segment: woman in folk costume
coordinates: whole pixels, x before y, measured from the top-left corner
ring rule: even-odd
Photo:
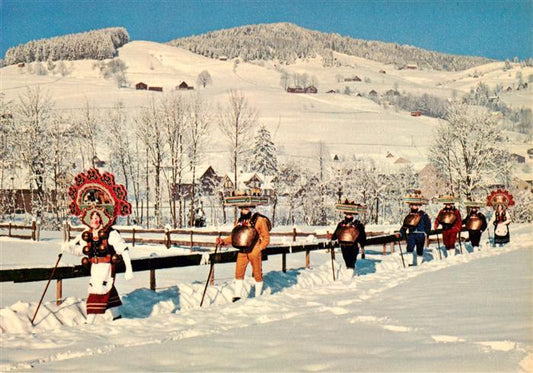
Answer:
[[[473,201],[465,201],[465,206],[470,209],[465,219],[463,219],[462,223],[468,231],[469,237],[472,247],[478,251],[480,250],[479,245],[482,233],[487,229],[487,223],[485,215],[479,211],[479,207],[483,205],[483,202]]]
[[[122,260],[125,266],[125,280],[133,278],[131,262],[127,245],[118,232],[111,227],[118,215],[125,216],[131,214],[131,206],[127,201],[126,190],[121,184],[115,184],[113,175],[106,172],[101,175],[97,169],[91,169],[86,172],[76,176],[74,184],[69,189],[69,195],[72,199],[69,207],[72,214],[77,215],[88,228],[72,240],[63,244],[61,250],[77,255],[85,255],[81,262],[85,266],[90,266],[90,280],[88,290],[88,297],[86,301],[87,323],[93,323],[98,314],[103,314],[109,309],[113,319],[121,318],[117,308],[122,303],[114,285],[117,264]]]
[[[455,198],[450,195],[448,195],[438,197],[438,202],[444,203],[444,207],[440,210],[434,223],[434,229],[437,229],[440,224],[443,230],[442,235],[444,244],[449,256],[455,256],[457,252],[455,246],[458,234],[461,230],[462,224],[461,216],[459,210],[454,206],[455,202]]]
[[[334,232],[329,238],[334,241],[338,241],[340,246],[344,261],[347,269],[355,276],[357,275],[357,268],[356,266],[357,258],[360,249],[364,249],[366,241],[366,236],[365,227],[363,223],[357,219],[355,219],[355,215],[366,212],[366,207],[353,201],[349,202],[347,199],[344,203],[335,204],[335,209],[344,213],[345,216],[343,220],[339,222]]]
[[[260,296],[263,288],[262,259],[262,252],[268,245],[270,241],[270,234],[271,224],[268,218],[256,212],[252,214],[252,210],[258,205],[262,205],[268,202],[268,198],[257,196],[233,196],[224,198],[226,206],[235,206],[240,208],[240,216],[233,229],[231,234],[225,238],[217,238],[216,244],[222,246],[231,244],[239,250],[237,257],[235,272],[235,291],[232,301],[235,302],[241,299],[241,295],[246,269],[249,263],[251,264],[255,281],[255,297]]]
[[[498,244],[502,246],[510,241],[510,235],[508,226],[511,222],[511,217],[507,207],[515,205],[513,196],[508,191],[499,189],[492,192],[487,198],[487,205],[494,207],[494,212],[490,220],[490,224],[494,226],[494,244]]]
[[[407,252],[412,255],[412,266],[418,265],[418,257],[420,257],[420,265],[423,260],[424,249],[426,241],[431,229],[431,221],[427,213],[420,209],[422,205],[426,205],[428,201],[423,196],[419,190],[415,190],[414,193],[408,195],[404,198],[404,202],[408,204],[410,208],[410,212],[404,219],[403,225],[400,230],[396,235],[399,239],[401,237],[407,239]],[[416,252],[414,249],[416,246]]]

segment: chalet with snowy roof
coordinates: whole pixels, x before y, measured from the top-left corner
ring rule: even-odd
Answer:
[[[511,157],[515,163],[525,163],[526,158],[523,156],[512,152]]]
[[[305,88],[305,93],[312,94],[316,94],[318,91],[316,87],[313,86],[309,86]]]
[[[332,89],[326,92],[327,93],[331,93],[329,94],[334,93],[332,94],[337,93],[336,90]]]
[[[148,90],[153,91],[159,92],[163,92],[163,88],[161,87],[154,86],[150,86],[148,89]]]
[[[410,161],[404,158],[400,157],[393,163],[396,164],[407,164],[411,163]]]
[[[529,159],[533,159],[533,148],[531,148],[527,150],[527,152]]]
[[[420,117],[422,115],[421,111],[412,111],[410,114],[411,116],[416,117]]]
[[[193,86],[189,86],[185,81],[181,81],[183,82],[177,86],[176,89],[177,90],[194,90],[194,88]]]
[[[140,82],[136,84],[135,87],[136,90],[146,90],[148,89],[148,85],[142,82]]]
[[[379,73],[382,74],[386,74],[386,71],[384,70],[380,70]]]
[[[316,87],[312,86],[309,86],[305,88],[301,87],[297,86],[299,87],[288,87],[286,91],[289,93],[312,93],[310,94],[316,93],[318,92]]]
[[[505,89],[505,92],[512,92],[513,89],[509,86]]]
[[[228,57],[224,55],[222,55],[217,58],[221,61],[227,61],[228,59]]]
[[[418,68],[419,67],[415,64],[406,64],[405,67],[405,69],[410,70],[417,70]]]
[[[372,97],[374,97],[378,96],[378,94],[375,90],[371,90],[368,95]]]
[[[105,161],[101,160],[95,155],[92,160],[93,165],[98,168],[102,168],[105,167],[106,163]]]
[[[398,96],[401,94],[396,90],[391,89],[385,92],[385,96]]]
[[[347,82],[360,82],[362,81],[361,78],[360,79],[357,75],[353,77],[344,78],[344,81]]]

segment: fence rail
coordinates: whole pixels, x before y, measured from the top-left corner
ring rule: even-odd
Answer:
[[[193,253],[194,254],[137,259],[132,260],[132,267],[134,272],[150,270],[150,288],[155,291],[156,287],[155,270],[161,269],[197,266],[206,263],[203,259],[205,254]],[[270,246],[263,250],[263,260],[268,260],[269,256],[282,255],[282,271],[286,272],[286,254],[306,252],[305,263],[306,268],[310,268],[310,252],[313,251],[334,248],[328,240],[312,244],[298,244],[279,246]],[[7,282],[11,281],[17,283],[49,280],[54,268],[47,267],[42,268],[7,269],[0,270],[0,282]],[[62,300],[62,280],[71,278],[86,277],[90,275],[89,269],[81,265],[61,266],[57,268],[52,278],[57,280],[56,295],[57,303],[60,304]],[[381,235],[367,238],[365,247],[382,246],[382,255],[387,255],[387,252],[393,253],[397,242],[406,241],[398,239],[394,234],[391,235]],[[230,250],[221,252],[209,254],[209,263],[230,263],[236,261],[238,250]],[[119,263],[116,268],[117,273],[125,272],[124,263]],[[430,232],[429,236],[441,234],[443,229],[438,229]],[[429,243],[438,241],[428,237]],[[223,232],[216,232],[217,235]]]
[[[31,225],[25,225],[15,224],[11,222],[5,223],[0,223],[0,229],[7,229],[7,235],[0,232],[0,236],[4,236],[12,238],[27,239],[34,241],[40,241],[40,222],[32,221]],[[31,232],[28,234],[14,234],[12,231],[14,230],[28,230]]]

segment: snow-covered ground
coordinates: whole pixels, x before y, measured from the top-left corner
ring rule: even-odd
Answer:
[[[32,328],[29,322],[45,283],[14,284],[2,282],[2,307],[0,311],[2,349],[0,371],[210,371],[288,371],[458,372],[463,371],[490,372],[531,372],[533,368],[532,224],[512,224],[511,243],[501,248],[493,248],[486,244],[481,252],[473,252],[467,243],[465,254],[439,260],[436,253],[428,253],[422,265],[403,269],[399,254],[381,256],[381,248],[370,248],[365,260],[358,260],[359,276],[353,279],[345,269],[339,252],[335,266],[337,280],[333,282],[330,255],[325,252],[311,252],[311,269],[305,269],[303,253],[288,255],[288,272],[281,272],[281,258],[275,255],[264,262],[265,295],[253,299],[252,279],[248,277],[245,288],[251,297],[231,304],[233,264],[217,265],[215,269],[216,284],[209,288],[203,308],[198,307],[209,266],[157,271],[158,288],[156,292],[148,290],[148,272],[136,272],[133,280],[126,282],[120,273],[116,286],[123,299],[122,319],[115,321],[100,320],[96,325],[84,325],[84,301],[87,278],[64,280],[65,302],[58,308],[53,301],[54,288],[50,290]],[[57,258],[58,238],[44,234],[40,243],[10,239],[0,239],[2,268],[19,265],[22,260],[30,266],[46,264],[51,267]],[[78,263],[79,258],[65,255],[64,263]],[[143,249],[137,247],[132,251],[136,257],[144,256]]]

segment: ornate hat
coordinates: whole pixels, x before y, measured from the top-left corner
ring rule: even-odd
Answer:
[[[487,198],[487,206],[492,206],[494,207],[498,205],[502,205],[506,208],[515,204],[514,197],[506,190],[502,189],[498,189],[496,190],[491,192]]]
[[[485,202],[481,201],[465,201],[463,204],[467,207],[480,207],[485,205]]]
[[[335,204],[335,209],[339,211],[341,211],[348,214],[361,214],[366,213],[367,207],[361,204],[357,203],[353,201],[348,201],[348,199],[346,199],[343,203],[339,203]]]
[[[74,184],[69,187],[68,193],[71,199],[69,206],[70,213],[79,217],[84,224],[89,226],[92,213],[97,212],[101,217],[103,226],[106,227],[113,225],[117,216],[126,216],[131,214],[131,205],[127,200],[127,193],[124,186],[115,182],[113,174],[106,172],[102,174],[95,168],[91,168],[86,173],[82,172],[75,177]]]
[[[452,195],[439,195],[438,199],[437,197],[437,202],[445,204],[454,204],[456,201],[455,197]]]
[[[409,204],[424,205],[428,203],[428,199],[424,198],[420,190],[414,190],[413,192],[404,197],[403,202]]]
[[[234,206],[242,208],[253,208],[259,205],[266,205],[269,201],[267,197],[261,196],[260,192],[255,192],[251,190],[244,191],[236,191],[232,192],[232,195],[224,197],[224,206]]]

